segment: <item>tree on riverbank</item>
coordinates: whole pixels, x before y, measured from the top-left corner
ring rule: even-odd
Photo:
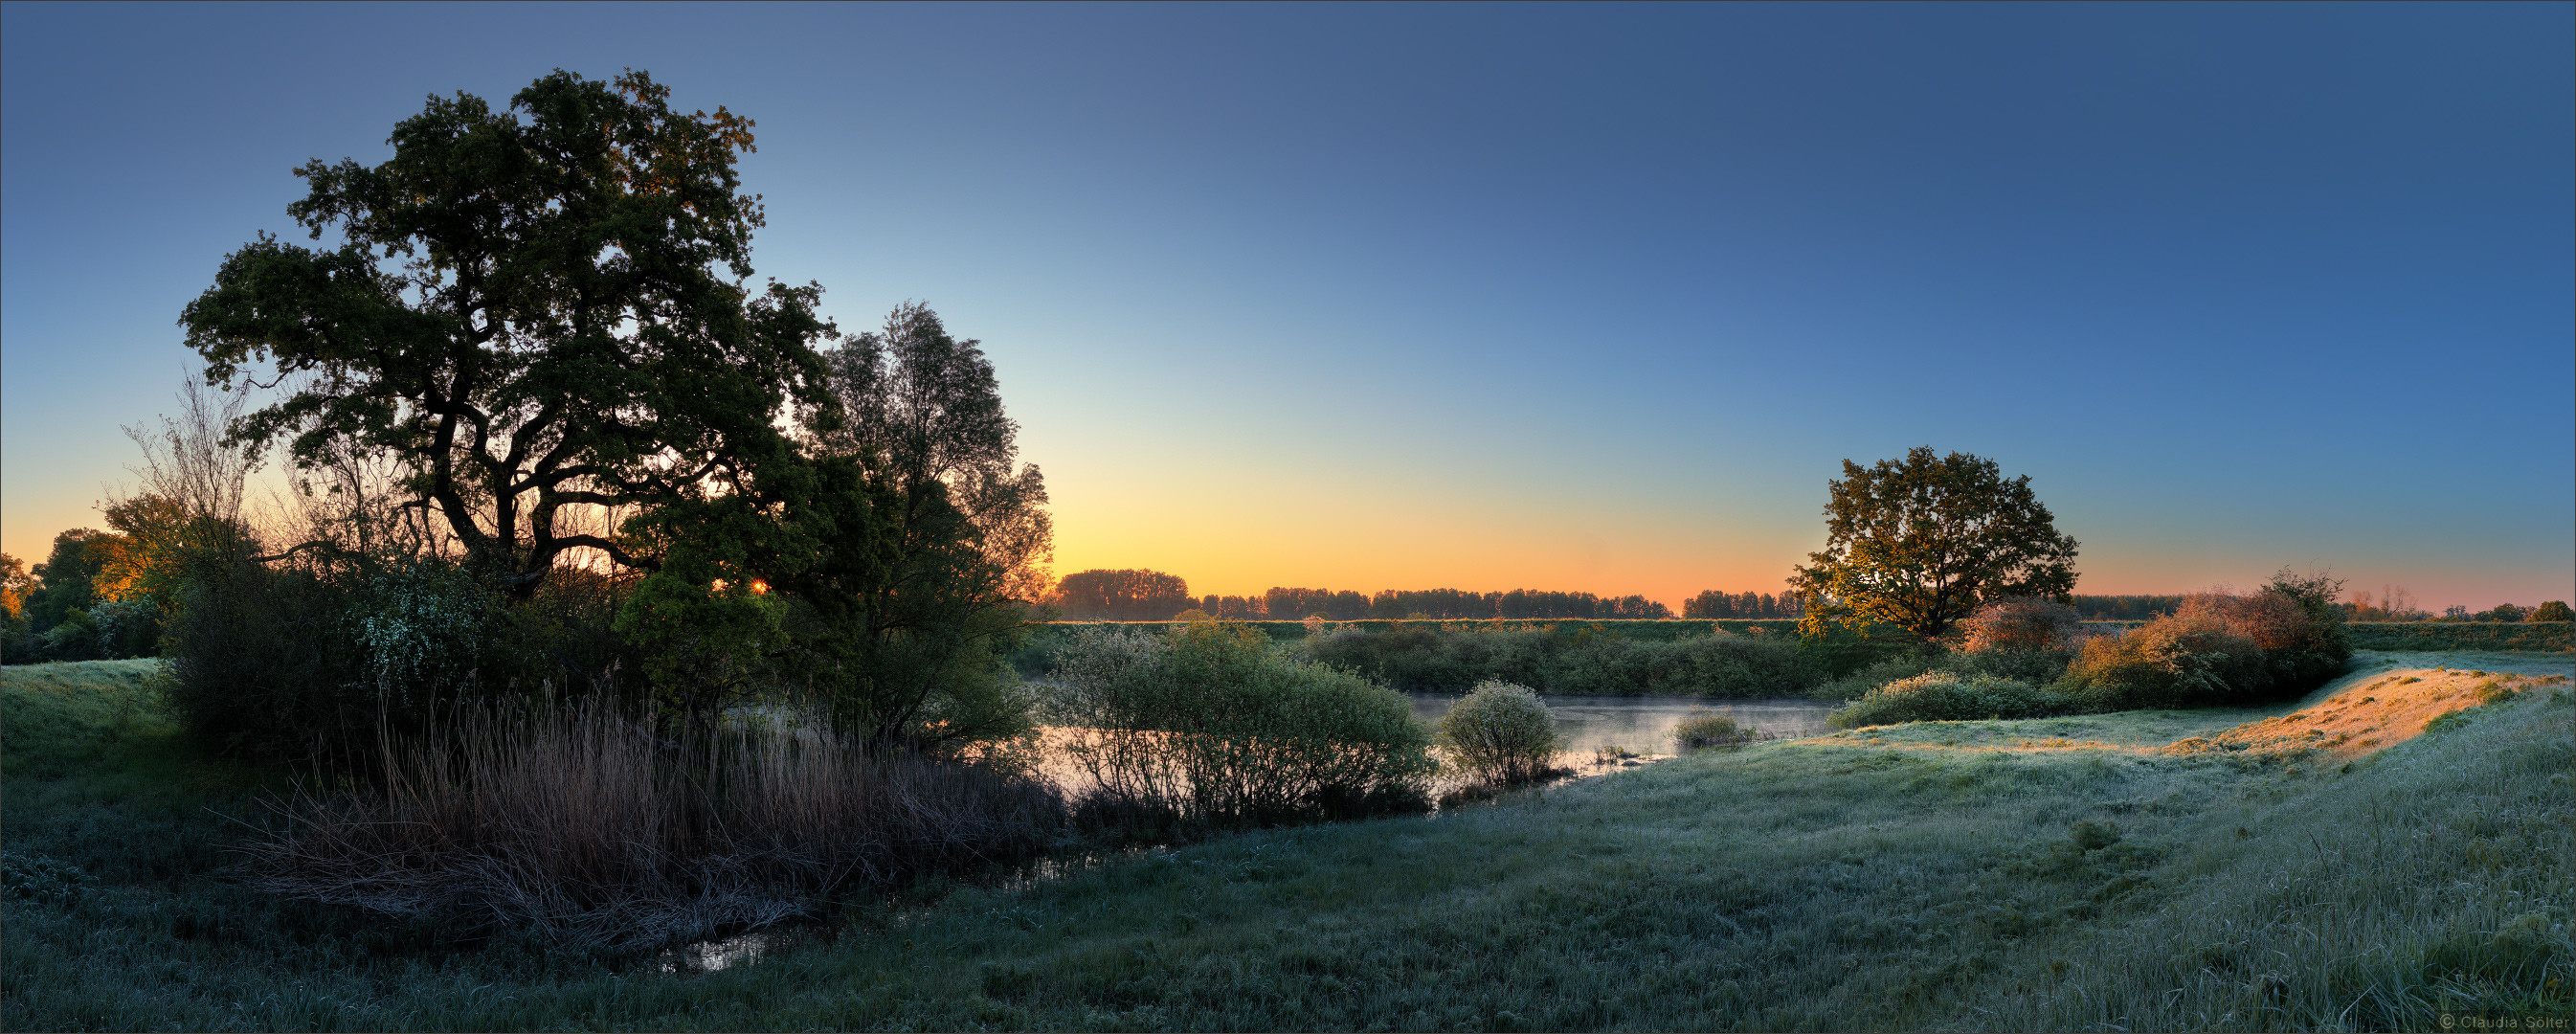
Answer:
[[[1988,600],[2025,595],[2070,604],[2077,542],[2054,529],[2052,513],[2031,492],[2028,475],[2006,481],[1994,461],[1956,451],[1941,457],[1928,447],[1917,447],[1901,460],[1883,460],[1868,469],[1846,459],[1843,478],[1830,482],[1827,545],[1796,570],[1789,584],[1807,608],[1801,632],[1820,636],[1833,624],[1858,631],[1876,623],[1895,626],[1924,642],[1935,641]]]

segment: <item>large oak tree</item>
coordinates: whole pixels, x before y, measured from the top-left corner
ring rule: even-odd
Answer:
[[[750,234],[764,222],[758,197],[740,192],[735,158],[753,147],[752,121],[727,112],[678,114],[666,90],[639,71],[602,83],[557,70],[516,94],[502,111],[471,95],[437,98],[393,130],[391,159],[378,165],[314,160],[296,171],[311,188],[288,212],[323,248],[302,247],[265,236],[232,254],[180,320],[214,384],[280,387],[283,397],[236,424],[236,438],[257,446],[284,439],[300,465],[318,466],[349,450],[391,453],[403,462],[407,503],[438,515],[473,561],[518,596],[531,593],[569,550],[595,549],[626,565],[659,566],[583,515],[695,496],[761,500],[763,464],[794,466],[795,444],[777,421],[793,402],[829,403],[816,344],[832,331],[814,312],[819,286],[748,288]]]
[[[1789,584],[1806,606],[1802,632],[1823,633],[1828,622],[1859,630],[1874,624],[1893,625],[1926,642],[1939,638],[1988,600],[2025,595],[2070,603],[2077,542],[2054,529],[2052,513],[2031,492],[2028,475],[2006,480],[1994,461],[1956,451],[1942,457],[1928,447],[1917,447],[1901,460],[1882,460],[1867,469],[1846,459],[1843,478],[1830,482],[1826,547],[1797,569]]]

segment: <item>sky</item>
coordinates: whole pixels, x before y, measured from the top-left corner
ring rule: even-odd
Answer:
[[[1770,592],[1824,540],[1823,504],[1843,462],[1898,458],[1915,445],[1981,455],[2022,476],[2080,545],[2078,593],[2158,593],[2261,584],[2276,568],[2325,569],[2362,589],[2401,584],[2429,608],[2570,598],[2576,569],[2576,5],[399,5],[8,5],[0,6],[0,548],[34,563],[58,530],[90,525],[140,457],[119,428],[153,421],[197,366],[174,321],[227,255],[264,231],[301,240],[286,212],[307,159],[385,161],[388,131],[435,93],[505,98],[556,67],[594,78],[648,69],[682,110],[727,108],[759,123],[740,173],[769,213],[752,253],[758,276],[825,286],[824,313],[852,332],[917,299],[984,346],[1053,498],[1057,572],[1140,566],[1183,576],[1198,593],[1256,594],[1268,587],[1546,589],[1682,601],[1704,589]]]

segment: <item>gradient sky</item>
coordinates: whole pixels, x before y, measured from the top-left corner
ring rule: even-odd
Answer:
[[[152,420],[193,366],[174,321],[228,253],[264,230],[302,239],[284,213],[307,158],[384,160],[388,130],[438,92],[504,98],[556,66],[597,78],[647,68],[685,109],[726,106],[760,124],[742,175],[769,207],[753,256],[761,276],[826,285],[826,313],[853,331],[918,298],[986,347],[1054,497],[1058,571],[1148,566],[1233,595],[1274,586],[1581,590],[1680,601],[1704,588],[1770,592],[1823,539],[1822,505],[1841,460],[1877,461],[1918,445],[1982,454],[2023,475],[2082,546],[2078,592],[2176,592],[2318,566],[2370,588],[2403,583],[2428,607],[2567,598],[2576,579],[2576,5],[923,6],[0,6],[0,548],[34,562],[137,458],[118,427]]]

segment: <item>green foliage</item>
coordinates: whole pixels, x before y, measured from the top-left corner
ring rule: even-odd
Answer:
[[[1901,460],[1882,460],[1870,469],[1844,460],[1844,476],[1830,483],[1827,545],[1789,580],[1807,610],[1802,630],[1819,635],[1830,623],[1858,629],[1875,624],[1892,625],[1925,642],[1938,640],[1956,623],[1990,600],[2023,595],[2067,602],[2074,584],[2075,540],[2056,531],[2050,511],[2030,492],[2028,475],[2006,481],[1993,461],[1958,452],[1939,457],[1929,447],[1918,447]]]
[[[1693,711],[1676,724],[1673,733],[1676,748],[1683,753],[1715,747],[1730,746],[1744,742],[1750,738],[1751,730],[1741,728],[1731,715]]]
[[[2266,589],[2250,595],[2211,593],[2188,597],[2176,612],[2119,634],[2087,640],[2058,685],[2092,709],[2213,706],[2253,703],[2296,697],[2342,673],[2352,653],[2334,597],[2341,583],[2321,575],[2300,577],[2284,569]]]
[[[1723,619],[1796,618],[1800,616],[1800,604],[1795,596],[1752,593],[1735,594],[1716,590],[1705,590],[1685,603],[1681,617],[1688,619]]]
[[[1988,675],[1964,675],[1935,671],[1888,683],[1869,691],[1862,698],[1834,712],[1827,720],[1832,727],[1845,729],[1905,722],[2035,718],[2068,713],[2083,709],[2077,700],[2067,693],[2036,687],[2026,682]]]
[[[606,629],[619,588],[590,572],[555,580],[513,606],[493,579],[471,568],[432,559],[317,552],[270,564],[241,556],[190,585],[168,626],[169,693],[173,709],[209,749],[232,757],[372,766],[379,732],[410,735],[426,729],[434,714],[457,707],[548,696],[629,695],[640,658]]]
[[[1738,698],[1799,695],[1820,680],[1820,673],[1794,640],[1781,635],[1691,634],[1664,640],[1636,639],[1610,625],[1560,625],[1536,627],[1453,626],[1446,628],[1409,623],[1384,631],[1345,627],[1308,638],[1301,646],[1319,662],[1351,669],[1405,691],[1462,693],[1489,679],[1531,686],[1543,692],[1592,695],[1670,695]]]
[[[1935,659],[1933,665],[1941,670],[1967,675],[1990,675],[2043,686],[2051,684],[2060,679],[2076,655],[2075,648],[2047,650],[2013,650],[2001,649],[1953,652]]]
[[[2076,609],[2054,601],[2030,597],[2008,597],[1987,602],[1958,625],[1966,635],[1960,649],[1971,654],[1993,651],[2039,652],[2071,650],[2082,636]]]
[[[1048,587],[1044,569],[1053,542],[1044,481],[1036,466],[1016,464],[1015,423],[1006,417],[993,368],[973,339],[955,339],[928,306],[907,303],[890,313],[881,331],[852,336],[827,358],[834,413],[808,410],[813,504],[790,511],[797,528],[817,545],[811,561],[772,580],[797,605],[790,624],[801,633],[792,662],[841,730],[879,744],[965,748],[1029,735],[1029,696],[1004,660],[1021,646],[1033,608]]]
[[[2488,622],[2353,622],[2343,626],[2348,641],[2353,649],[2389,651],[2503,650],[2560,652],[2576,650],[2576,624],[2561,622],[2524,622],[2507,624]]]
[[[324,252],[262,238],[231,254],[180,319],[211,383],[285,382],[295,389],[233,426],[236,442],[285,442],[308,471],[360,454],[398,458],[401,497],[439,518],[476,567],[525,600],[572,549],[600,550],[622,562],[637,560],[586,515],[599,507],[654,507],[710,490],[777,503],[773,468],[795,457],[775,419],[792,399],[820,401],[823,363],[811,344],[832,329],[812,314],[821,288],[772,284],[756,298],[746,291],[750,234],[764,219],[756,198],[739,191],[735,154],[752,148],[751,122],[728,112],[681,114],[668,105],[668,91],[638,71],[604,84],[559,71],[533,82],[499,112],[470,94],[436,99],[392,130],[393,157],[378,166],[312,161],[297,171],[310,188],[287,212],[316,239],[333,231],[343,243]]]
[[[2534,609],[2525,620],[2529,622],[2563,622],[2576,621],[2576,611],[2572,611],[2566,601],[2545,601]]]
[[[1483,681],[1453,706],[1438,722],[1437,741],[1466,772],[1487,781],[1506,784],[1525,782],[1546,776],[1562,743],[1551,713],[1530,688],[1497,680]]]
[[[2264,698],[2272,687],[2260,648],[2248,637],[2232,630],[2220,615],[2188,608],[2183,613],[2160,618],[2120,635],[2089,640],[2069,668],[2060,686],[2076,695],[2088,709],[2099,710],[2224,706]]]
[[[2089,620],[2145,621],[2178,608],[2184,597],[2179,595],[2128,594],[2120,595],[2098,595],[2076,594],[2071,597],[2073,607]]]
[[[1808,694],[1810,698],[1823,701],[1844,702],[1858,700],[1872,690],[1892,682],[1917,676],[1936,670],[1943,658],[1927,657],[1918,651],[1909,649],[1853,670],[1843,676],[1821,683]]]
[[[32,568],[37,587],[26,597],[25,616],[32,633],[43,634],[64,621],[75,611],[85,611],[97,602],[95,579],[102,558],[89,548],[91,541],[106,534],[92,529],[69,529],[55,536],[48,559]],[[58,655],[47,659],[76,660],[96,659],[91,656],[68,657]]]
[[[1078,620],[1135,620],[1158,621],[1172,619],[1176,613],[1194,605],[1185,580],[1177,576],[1143,569],[1119,570],[1093,569],[1066,575],[1060,581],[1050,601],[1066,618]]]
[[[1084,805],[1092,815],[1109,820],[1191,828],[1270,823],[1422,807],[1434,762],[1427,752],[1431,742],[1403,697],[1355,674],[1291,656],[1255,630],[1233,622],[1197,622],[1158,636],[1106,626],[1085,630],[1059,652],[1051,720],[1073,730],[1067,756],[1097,784]]]

